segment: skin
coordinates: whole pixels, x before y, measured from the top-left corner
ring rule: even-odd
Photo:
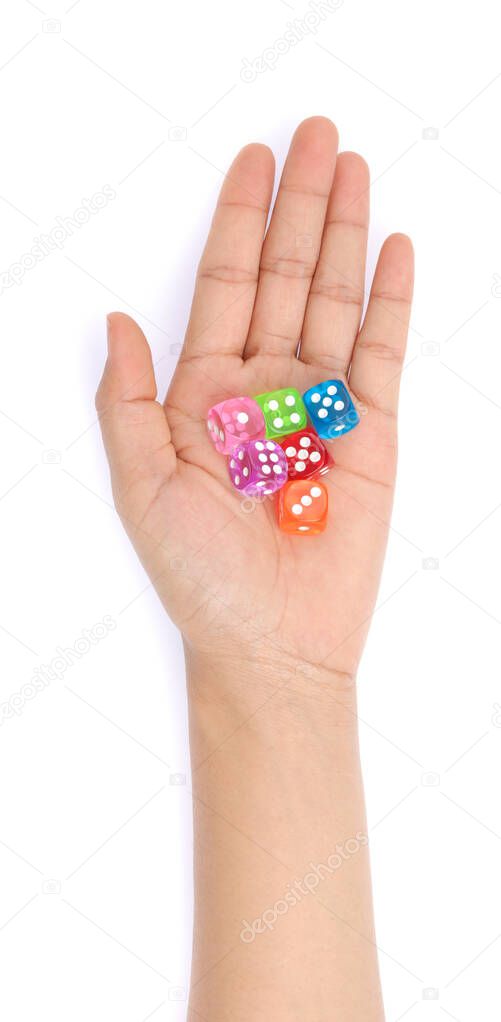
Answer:
[[[186,650],[195,815],[195,936],[190,1021],[287,1022],[380,1021],[384,1018],[379,985],[366,843],[252,941],[241,940],[242,919],[252,921],[282,898],[287,886],[366,828],[358,754],[355,678],[378,588],[391,511],[396,467],[396,413],[412,293],[413,259],[410,239],[395,233],[381,249],[363,322],[370,172],[357,153],[337,154],[337,132],[330,120],[314,116],[301,124],[293,137],[271,218],[266,228],[274,176],[273,153],[264,145],[250,144],[238,154],[225,179],[199,269],[184,346],[164,404],[158,401],[150,348],[139,326],[122,312],[109,315],[108,357],[96,401],[109,460],[116,506],[129,535],[169,615],[181,630]],[[356,429],[330,444],[336,467],[325,477],[330,503],[327,529],[321,536],[291,536],[278,529],[273,498],[249,510],[229,482],[225,459],[212,448],[206,428],[207,409],[229,396],[259,394],[288,385],[303,391],[329,377],[346,381],[362,419]]]

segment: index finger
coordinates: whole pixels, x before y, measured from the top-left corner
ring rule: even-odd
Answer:
[[[199,265],[192,307],[184,345],[180,360],[215,354],[242,355],[253,310],[258,277],[260,257],[274,180],[274,158],[268,147],[260,144],[250,144],[240,151],[225,178],[220,194],[206,245]]]

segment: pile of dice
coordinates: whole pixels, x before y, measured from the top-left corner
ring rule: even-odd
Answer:
[[[292,534],[316,534],[326,528],[328,504],[327,488],[320,478],[335,464],[322,440],[331,440],[348,432],[358,424],[359,417],[345,384],[338,380],[327,380],[307,390],[302,397],[295,388],[286,388],[259,395],[254,398],[238,397],[228,399],[212,407],[207,415],[209,435],[217,450],[228,457],[230,479],[236,489],[250,498],[263,498],[278,491],[278,522],[281,529]]]

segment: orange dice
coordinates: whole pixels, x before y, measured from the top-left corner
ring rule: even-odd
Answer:
[[[315,479],[306,479],[286,483],[279,493],[278,510],[278,520],[279,526],[282,530],[291,534],[304,535],[321,533],[325,530],[327,522],[328,504],[328,495],[326,486],[321,482]]]

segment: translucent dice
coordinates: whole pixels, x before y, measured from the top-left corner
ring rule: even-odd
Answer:
[[[307,390],[303,396],[305,405],[314,428],[321,437],[331,439],[338,437],[352,430],[359,423],[359,416],[347,389],[343,382],[338,380],[327,380]]]
[[[317,534],[324,531],[327,523],[328,503],[328,496],[327,489],[321,481],[311,479],[288,482],[279,494],[278,509],[278,521],[280,529],[287,533],[300,535],[305,534]]]
[[[289,480],[302,478],[303,479],[318,475],[322,475],[330,469],[334,463],[326,448],[316,433],[312,430],[302,430],[287,437],[279,442],[287,458],[288,474]]]
[[[286,533],[299,536],[320,534],[326,529],[328,512],[328,490],[321,478],[335,465],[324,438],[332,439],[350,431],[360,420],[345,383],[338,380],[326,380],[308,389],[302,397],[294,387],[286,387],[250,397],[233,397],[215,404],[209,411],[207,421],[209,436],[216,449],[226,457],[229,476],[233,486],[240,495],[257,503],[275,494],[279,528]]]
[[[233,450],[229,463],[229,472],[231,480],[236,489],[244,493],[247,497],[267,496],[277,491],[287,482],[287,458],[279,444],[271,440],[247,441]]]
[[[234,397],[226,400],[212,407],[209,411],[207,421],[209,435],[217,450],[223,454],[230,454],[237,445],[249,440],[257,440],[265,437],[265,422],[262,409],[256,401],[248,397]]]
[[[264,415],[266,430],[266,438],[281,437],[306,427],[307,422],[305,405],[298,391],[293,388],[284,388],[259,395],[254,399],[261,408]]]

